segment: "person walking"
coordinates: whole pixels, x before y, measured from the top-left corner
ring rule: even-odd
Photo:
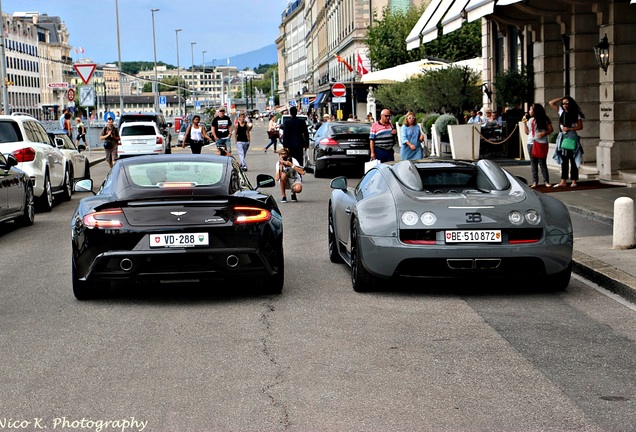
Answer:
[[[287,188],[291,190],[291,202],[297,202],[297,194],[302,193],[302,177],[305,173],[304,169],[299,164],[297,159],[293,158],[287,148],[283,147],[279,152],[279,159],[276,164],[275,169],[275,178],[279,183],[282,195],[281,202],[286,204],[287,200],[286,193]]]
[[[71,112],[67,109],[65,109],[63,118],[62,127],[65,131],[68,136],[72,139],[72,131],[73,127],[71,122],[72,116]]]
[[[409,110],[406,115],[404,124],[401,129],[402,146],[401,147],[400,156],[402,160],[417,160],[423,158],[422,145],[424,138],[424,136],[420,127],[417,123],[415,114]]]
[[[522,119],[524,131],[528,136],[527,146],[530,155],[532,178],[533,182],[531,186],[533,188],[537,187],[539,179],[538,174],[538,166],[541,166],[541,171],[544,181],[546,187],[551,187],[549,180],[549,173],[546,161],[548,152],[549,144],[548,140],[553,131],[553,128],[544,108],[541,104],[535,103],[530,106],[528,113]]]
[[[304,162],[304,149],[309,148],[309,134],[306,122],[303,120],[297,117],[298,112],[297,107],[293,106],[289,110],[291,118],[284,122],[283,127],[284,136],[283,134],[284,147],[287,148],[291,157],[302,163]]]
[[[111,169],[112,168],[117,159],[117,150],[120,138],[119,133],[117,128],[114,124],[114,119],[110,116],[107,121],[107,125],[104,127],[100,133],[100,140],[104,140],[105,158]]]
[[[218,115],[213,119],[211,127],[212,127],[212,134],[216,143],[217,147],[225,147],[228,153],[231,154],[231,145],[230,138],[232,134],[232,129],[233,125],[230,117],[225,115],[225,107],[220,107],[218,110]]]
[[[391,112],[387,109],[383,109],[379,120],[372,124],[370,132],[370,156],[371,160],[376,159],[382,162],[394,161],[394,153],[393,149],[394,143],[394,138],[397,134],[397,131],[391,122]]]
[[[192,123],[187,127],[182,145],[183,149],[189,144],[192,154],[201,154],[202,147],[205,143],[205,139],[210,140],[210,138],[207,133],[204,127],[200,125],[200,115],[195,115],[192,119]]]
[[[75,143],[78,147],[80,142],[82,139],[87,147],[86,134],[86,129],[80,117],[78,117],[74,120],[76,120],[76,126],[77,132],[76,139]]]
[[[249,148],[251,139],[250,123],[247,122],[245,118],[245,114],[241,113],[238,118],[238,121],[236,127],[236,145],[239,156],[240,164],[242,171],[247,171],[248,170],[246,162],[246,154]]]
[[[582,130],[583,126],[582,121],[585,117],[575,100],[569,96],[563,96],[565,97],[552,99],[549,104],[559,115],[559,122],[560,132],[557,138],[555,153],[553,159],[561,165],[561,181],[553,187],[563,187],[567,186],[567,180],[570,176],[571,180],[570,187],[576,187],[579,179],[579,169],[582,159],[583,151],[577,131]],[[561,103],[559,107],[559,100]]]
[[[277,145],[279,137],[279,132],[275,114],[270,114],[269,118],[268,129],[267,133],[270,141],[265,148],[264,151],[266,154],[268,148],[273,145],[274,149],[274,153],[278,153],[277,149]]]

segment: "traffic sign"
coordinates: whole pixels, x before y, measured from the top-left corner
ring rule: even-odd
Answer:
[[[76,71],[85,84],[88,84],[96,68],[96,64],[73,64],[73,66]]]
[[[332,92],[333,96],[337,97],[341,97],[346,96],[346,86],[342,83],[335,83],[332,87]]]
[[[159,96],[159,105],[162,107],[166,107],[167,105],[167,97],[165,96]]]
[[[83,86],[79,88],[79,105],[87,107],[91,106],[95,106],[95,94],[93,86]]]
[[[67,97],[70,102],[73,102],[75,98],[75,90],[71,88],[67,92]]]
[[[307,97],[303,97],[302,100],[302,104],[305,105],[309,105],[309,98]]]
[[[57,82],[55,83],[48,83],[48,87],[51,88],[57,88],[61,89],[63,88],[67,88],[70,86],[69,83],[65,82]]]

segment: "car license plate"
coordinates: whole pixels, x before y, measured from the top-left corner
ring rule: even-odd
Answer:
[[[369,150],[363,149],[357,150],[359,149],[356,149],[352,150],[346,150],[346,154],[349,155],[367,155],[369,154]]]
[[[501,243],[501,230],[447,230],[445,233],[445,237],[446,243]]]
[[[150,234],[150,247],[184,247],[209,246],[209,238],[208,233],[176,233],[172,234],[169,233],[165,234]]]

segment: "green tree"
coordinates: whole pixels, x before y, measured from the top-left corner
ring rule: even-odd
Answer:
[[[162,79],[159,85],[159,92],[173,92],[177,91],[177,76],[173,76],[169,77],[166,77]],[[189,96],[190,92],[187,90],[188,86],[184,79],[182,77],[180,81],[181,85],[181,94],[184,98]],[[141,90],[144,92],[152,92],[152,82],[146,82]]]
[[[375,92],[376,100],[386,107],[397,112],[404,112],[411,110],[418,112],[438,112],[452,114],[460,118],[464,110],[472,108],[481,101],[480,74],[467,67],[452,66],[446,68],[427,71],[402,83],[381,85]]]
[[[531,97],[533,85],[533,77],[532,68],[523,66],[521,71],[510,69],[496,74],[494,82],[496,100],[498,105],[504,107],[519,107],[525,102],[531,102]]]
[[[422,55],[432,57],[444,59],[452,62],[470,59],[477,57],[481,57],[481,19],[470,23],[465,24],[459,29],[447,34],[438,36],[436,39],[423,45]]]

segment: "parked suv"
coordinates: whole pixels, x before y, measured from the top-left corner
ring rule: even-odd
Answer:
[[[172,122],[166,122],[164,115],[157,112],[142,112],[132,113],[123,113],[120,118],[118,128],[125,123],[138,122],[154,122],[157,126],[164,138],[165,151],[166,155],[171,153],[171,143],[172,137],[171,132]]]
[[[56,147],[44,128],[37,119],[26,115],[0,115],[0,151],[6,155],[13,154],[18,162],[17,167],[28,174],[33,185],[34,193],[37,203],[44,211],[51,211],[53,204],[53,195],[58,196],[66,201],[71,199],[72,183],[70,172],[70,163],[64,154]]]

